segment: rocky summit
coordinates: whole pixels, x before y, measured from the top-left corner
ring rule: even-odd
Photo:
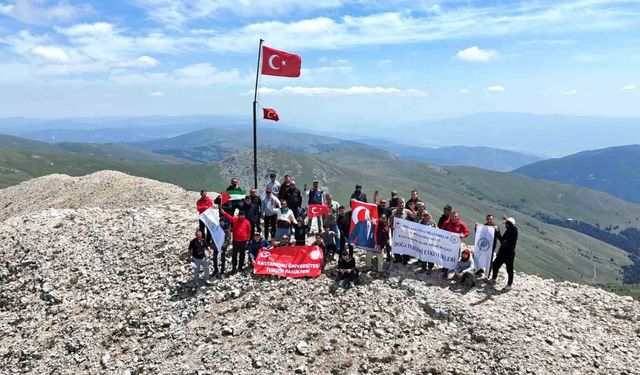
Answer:
[[[440,274],[415,273],[417,266],[386,263],[383,277],[364,272],[358,285],[348,290],[335,288],[335,262],[319,278],[296,280],[254,276],[248,273],[213,279],[211,285],[195,290],[190,285],[191,271],[186,250],[197,224],[195,205],[197,194],[166,184],[107,171],[77,178],[55,175],[39,178],[0,191],[0,374],[69,374],[509,374],[640,374],[640,304],[627,297],[622,297],[585,285],[553,281],[517,272],[513,290],[503,293],[504,274],[495,288],[482,282],[473,287],[439,279]],[[365,266],[360,253],[357,265]]]

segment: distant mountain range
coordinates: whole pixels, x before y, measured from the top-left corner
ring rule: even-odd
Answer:
[[[561,158],[540,161],[517,169],[513,172],[536,178],[582,186],[605,192],[631,202],[640,203],[640,145],[629,145],[596,150],[586,151]]]
[[[374,188],[387,198],[392,190],[399,190],[402,196],[408,196],[411,189],[417,188],[436,218],[444,204],[452,204],[469,226],[483,220],[486,213],[500,214],[504,212],[515,217],[521,229],[520,253],[517,265],[519,269],[553,278],[593,283],[619,283],[632,280],[627,271],[633,264],[629,257],[630,252],[611,245],[617,241],[630,241],[622,232],[640,227],[640,205],[628,203],[604,193],[569,185],[543,181],[515,174],[495,172],[473,167],[444,167],[399,159],[387,151],[361,144],[350,144],[344,147],[332,147],[311,155],[278,150],[264,150],[260,153],[259,166],[261,184],[266,181],[269,172],[293,174],[300,185],[319,179],[334,195],[339,202],[346,203],[355,183],[363,184],[371,200]],[[215,191],[223,190],[231,177],[238,177],[245,186],[252,180],[251,153],[246,151],[231,154],[219,162],[205,164],[120,160],[117,148],[109,148],[110,158],[95,153],[92,146],[74,146],[75,153],[49,144],[5,137],[0,150],[0,187],[14,185],[29,178],[54,173],[63,173],[77,176],[104,169],[118,170],[130,174],[173,183],[191,190],[205,188]],[[569,218],[598,229],[597,233],[583,234],[580,228],[562,227]],[[148,154],[164,157],[148,150],[141,150]],[[89,150],[93,155],[78,153]]]

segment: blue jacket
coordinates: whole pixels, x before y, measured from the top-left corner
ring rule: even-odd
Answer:
[[[259,249],[263,248],[264,247],[266,248],[270,246],[268,242],[263,238],[262,237],[260,241],[256,241],[253,239],[250,240],[248,244],[248,251],[252,260],[254,260],[257,256]]]

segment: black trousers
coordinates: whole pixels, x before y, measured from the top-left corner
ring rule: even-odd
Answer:
[[[200,231],[204,234],[202,235],[205,236],[207,242],[210,242],[212,238],[211,235],[211,234],[203,221],[199,220],[199,227]],[[206,229],[206,233],[205,231]]]
[[[256,222],[250,222],[251,226],[251,236],[257,232],[261,232],[260,219],[258,218]]]
[[[342,232],[341,231],[340,244],[340,252],[339,250],[340,255],[343,253],[341,252],[346,250],[346,245],[348,247],[349,254],[352,258],[353,254],[353,245],[349,243],[348,245],[347,244],[348,237],[348,233],[347,235],[342,234]]]
[[[513,281],[514,273],[514,268],[515,250],[509,250],[505,251],[500,249],[492,265],[493,270],[493,274],[492,278],[494,281],[497,277],[500,267],[505,263],[508,275],[508,285],[512,285]]]
[[[220,269],[218,269],[218,257],[219,251],[218,253],[217,247],[214,246],[213,255],[213,262],[214,270],[217,274],[218,270],[220,273],[224,273],[226,261],[226,249],[223,245],[221,252],[220,253],[220,264]]]
[[[276,225],[276,219],[277,215],[273,215],[269,216],[265,216],[264,219],[264,233],[265,239],[273,238],[275,237]]]
[[[339,273],[338,276],[338,280],[347,280],[352,282],[356,282],[359,276],[359,270],[355,267],[351,272],[347,273]]]
[[[232,272],[238,271],[242,271],[244,266],[244,260],[248,242],[246,241],[232,241]]]

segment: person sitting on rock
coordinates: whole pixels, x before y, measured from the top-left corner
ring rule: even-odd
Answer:
[[[337,240],[338,236],[335,232],[331,231],[329,225],[324,225],[323,232],[319,234],[323,240],[326,249],[325,254],[325,258],[324,260],[326,263],[329,259],[334,260],[334,256],[337,250]]]
[[[355,259],[349,255],[348,251],[343,251],[338,262],[338,286],[347,288],[351,287],[353,283],[357,282],[359,275],[359,271],[356,267]]]
[[[249,243],[248,246],[249,264],[252,268],[258,253],[261,248],[268,248],[269,244],[261,235],[260,231],[256,231],[253,238]]]
[[[192,257],[191,264],[193,271],[193,283],[196,288],[200,285],[200,280],[199,276],[200,268],[204,268],[204,281],[205,285],[209,285],[209,265],[207,261],[206,254],[207,250],[211,251],[210,243],[206,241],[201,230],[199,228],[195,233],[195,238],[190,241],[189,248]]]
[[[306,238],[309,231],[309,225],[305,221],[304,217],[298,217],[296,222],[293,224],[294,228],[294,234],[295,242],[296,246],[306,246]]]
[[[471,252],[469,248],[465,248],[462,252],[460,258],[455,267],[453,279],[460,282],[464,282],[468,278],[473,278],[474,275],[473,272]]]

